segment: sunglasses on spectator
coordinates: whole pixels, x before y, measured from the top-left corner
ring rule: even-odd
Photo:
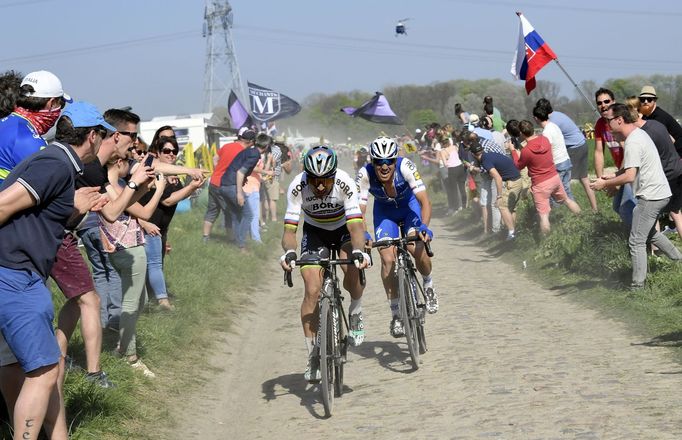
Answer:
[[[122,131],[118,131],[118,133],[128,136],[134,141],[137,139],[138,133],[136,132]]]
[[[127,151],[130,152],[134,152],[138,155],[142,155],[144,152],[143,150],[139,149],[134,146],[130,146]]]
[[[375,166],[381,166],[385,165],[390,166],[396,163],[396,159],[373,159],[371,163]]]
[[[639,97],[640,104],[641,103],[649,102],[653,102],[657,99],[653,97]]]
[[[610,99],[606,99],[602,101],[596,101],[597,105],[602,105],[602,104],[606,105],[611,103],[613,101]]]
[[[164,148],[160,151],[164,154],[168,154],[169,155],[171,154],[176,155],[178,154],[178,150],[177,149],[169,148]]]

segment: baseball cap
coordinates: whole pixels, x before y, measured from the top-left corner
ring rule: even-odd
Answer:
[[[256,133],[252,130],[251,130],[247,127],[242,127],[238,132],[238,138],[239,138],[251,141],[255,140],[256,136]]]
[[[63,97],[65,101],[72,103],[72,98],[63,91],[62,84],[58,77],[52,73],[44,70],[28,73],[23,79],[20,86],[30,85],[34,88],[34,92],[28,94],[25,96],[45,98]]]
[[[62,113],[62,116],[68,116],[71,121],[74,128],[85,127],[94,127],[100,125],[112,132],[118,131],[117,129],[105,121],[103,116],[93,104],[82,101],[77,101],[68,105]]]
[[[478,141],[474,142],[469,146],[469,151],[473,154],[475,155],[480,153],[483,152],[483,148]]]
[[[419,134],[422,133],[422,130],[418,128],[416,130],[415,128],[415,133]]]
[[[480,121],[479,116],[476,114],[471,114],[469,118],[469,123],[474,125],[479,123]]]
[[[654,87],[652,86],[643,86],[640,93],[639,97],[648,97],[657,98],[656,92]]]

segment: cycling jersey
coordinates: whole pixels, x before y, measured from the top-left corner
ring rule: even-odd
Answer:
[[[334,184],[331,193],[323,198],[316,197],[307,184],[307,176],[305,172],[301,173],[294,178],[288,189],[287,196],[288,203],[284,221],[286,227],[296,229],[299,225],[301,209],[304,214],[304,222],[316,227],[329,231],[333,231],[351,222],[362,221],[362,214],[359,207],[357,189],[355,184],[349,175],[341,170],[337,170],[334,180]]]
[[[424,191],[426,188],[414,163],[406,158],[398,157],[393,180],[396,191],[396,197],[392,198],[387,196],[383,185],[378,179],[374,167],[370,164],[360,169],[356,180],[360,193],[360,204],[366,206],[369,192],[374,196],[374,205],[373,214],[375,237],[377,241],[388,238],[398,238],[400,234],[398,224],[403,223],[402,235],[407,235],[411,230],[418,229],[421,224],[421,206],[414,194]]]
[[[360,192],[360,204],[366,206],[369,192],[374,196],[375,202],[375,208],[378,206],[383,206],[396,208],[401,207],[407,207],[416,194],[425,190],[426,188],[414,163],[407,158],[399,157],[396,164],[396,170],[394,174],[393,180],[397,195],[393,198],[387,195],[382,184],[377,177],[373,164],[368,164],[360,169],[357,176],[356,182]]]
[[[16,113],[12,113],[7,117],[0,119],[0,184],[6,179],[10,171],[25,158],[47,146],[46,142],[39,134],[29,121]]]

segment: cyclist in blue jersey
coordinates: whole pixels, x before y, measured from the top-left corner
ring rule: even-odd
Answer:
[[[365,338],[361,299],[364,288],[360,283],[358,270],[368,267],[369,256],[363,251],[366,233],[358,200],[357,189],[352,179],[345,171],[338,169],[336,153],[325,145],[311,148],[303,158],[304,171],[295,177],[288,188],[287,197],[288,202],[284,222],[282,244],[285,254],[279,259],[284,270],[292,271],[291,261],[296,260],[296,232],[301,219],[301,210],[304,215],[301,251],[303,255],[316,255],[321,247],[339,249],[339,259],[354,259],[356,267],[341,266],[344,273],[343,286],[351,295],[349,311],[350,343],[357,347]],[[318,300],[323,281],[320,266],[311,265],[302,267],[301,272],[305,287],[305,294],[301,306],[301,319],[308,356],[308,363],[304,376],[310,382],[319,382],[321,376],[313,348],[318,326]]]
[[[374,196],[373,218],[376,242],[400,237],[399,224],[402,224],[404,236],[419,234],[426,243],[434,237],[428,226],[431,216],[431,203],[424,184],[414,163],[407,158],[398,157],[398,147],[394,140],[387,137],[379,137],[370,144],[371,163],[359,169],[356,179],[360,193],[360,206],[364,216],[369,194]],[[390,305],[392,316],[389,333],[396,338],[404,336],[404,327],[400,318],[397,282],[394,271],[395,259],[395,251],[392,246],[380,250],[382,265],[382,280]],[[415,259],[418,271],[422,274],[427,302],[426,306],[429,313],[435,313],[438,309],[438,298],[434,288],[431,275],[432,267],[431,260],[425,251],[423,243],[417,242],[410,245],[410,251]]]

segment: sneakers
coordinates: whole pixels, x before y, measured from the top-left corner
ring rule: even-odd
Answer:
[[[439,308],[438,296],[432,287],[428,287],[425,289],[426,305],[426,309],[429,314],[433,314],[437,312]]]
[[[508,233],[507,236],[506,241],[513,241],[517,238],[516,237],[515,233]]]
[[[390,334],[395,338],[399,338],[405,336],[404,326],[402,321],[398,316],[394,316],[391,321],[390,326]]]
[[[139,357],[137,360],[133,362],[129,362],[129,365],[134,369],[142,372],[143,375],[148,378],[155,378],[156,376],[142,361]]]
[[[84,376],[86,380],[93,383],[102,388],[108,389],[109,388],[114,388],[117,386],[111,382],[108,378],[107,374],[103,371],[99,370],[101,371],[94,373],[88,373]]]
[[[365,335],[363,317],[362,311],[358,312],[360,313],[350,315],[350,336],[349,341],[352,346],[356,347],[360,345],[364,340]]]
[[[321,373],[319,367],[319,358],[317,355],[317,349],[314,349],[310,354],[307,362],[307,366],[304,374],[304,378],[310,383],[319,383],[321,380]]]
[[[629,290],[632,292],[640,291],[640,290],[644,289],[645,285],[644,283],[638,283],[632,282],[629,287]]]

